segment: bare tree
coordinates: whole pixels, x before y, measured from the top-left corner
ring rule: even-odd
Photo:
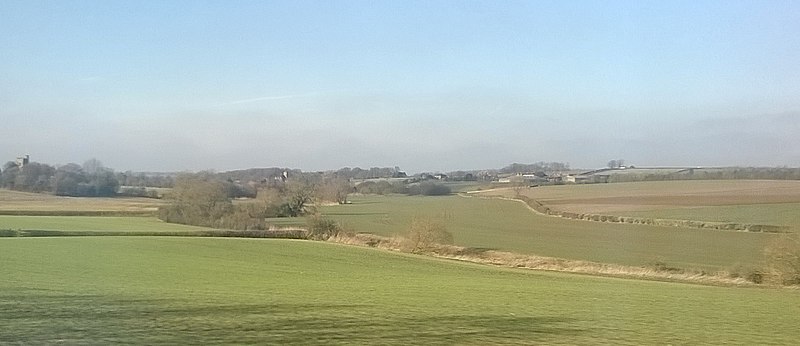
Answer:
[[[171,192],[170,196],[171,204],[159,208],[159,218],[165,221],[203,226],[211,226],[224,216],[232,211],[233,207],[223,183],[215,178],[209,173],[200,173],[196,174],[182,174],[176,178],[175,186]]]
[[[331,177],[324,179],[317,189],[317,198],[323,201],[332,202],[343,204],[347,203],[347,196],[351,193],[353,188],[348,180],[344,178],[334,177]]]
[[[515,197],[517,197],[517,198],[522,196],[524,191],[529,187],[528,183],[523,179],[521,179],[521,180],[513,182],[512,189],[514,192]]]
[[[88,160],[83,164],[82,168],[85,173],[89,175],[93,175],[96,174],[101,171],[105,170],[105,168],[100,160],[96,159],[97,158],[93,158]]]

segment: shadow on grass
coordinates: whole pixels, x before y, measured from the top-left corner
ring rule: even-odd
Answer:
[[[91,295],[50,295],[34,290],[14,290],[0,293],[0,323],[3,327],[0,343],[40,343],[99,344],[111,343],[146,344],[160,343],[175,344],[236,344],[247,343],[270,344],[443,344],[478,344],[523,343],[560,339],[586,332],[574,326],[580,321],[566,318],[499,315],[432,315],[424,312],[388,311],[380,307],[356,304],[298,303],[277,303],[220,305],[199,303],[193,300],[157,299],[111,299],[105,296]]]

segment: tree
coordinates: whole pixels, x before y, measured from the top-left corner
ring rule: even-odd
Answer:
[[[55,194],[61,196],[80,196],[80,188],[81,184],[85,184],[87,181],[86,177],[81,167],[73,163],[71,163],[66,165],[58,167],[55,174],[51,180],[51,191]]]
[[[55,169],[54,167],[36,162],[32,162],[21,168],[17,168],[18,172],[14,180],[13,188],[18,190],[34,192],[42,192],[50,190],[50,179],[55,173]]]
[[[339,177],[326,177],[320,184],[317,189],[317,198],[323,201],[332,202],[343,204],[347,203],[347,195],[352,192],[352,187],[350,183],[347,179]]]
[[[314,187],[310,183],[296,180],[292,180],[286,184],[286,190],[285,201],[283,206],[287,216],[296,217],[304,214],[306,211],[307,204],[313,200],[315,193]]]
[[[522,196],[524,191],[529,188],[529,185],[525,179],[521,179],[513,182],[512,189],[514,192],[515,197],[518,198]]]
[[[105,168],[100,160],[96,159],[97,158],[93,158],[88,160],[83,164],[82,168],[85,173],[89,175],[92,175],[104,170],[105,170]]]
[[[83,170],[88,180],[85,195],[88,196],[111,196],[115,195],[119,186],[119,182],[111,169],[104,167],[101,161],[94,159],[87,160],[83,165]]]
[[[3,166],[2,170],[3,172],[13,167],[18,167],[17,163],[13,161],[7,161]]]
[[[500,169],[500,173],[515,173],[538,172],[538,171],[545,172],[558,172],[566,170],[569,170],[569,164],[560,162],[548,162],[541,161],[531,164],[526,164],[514,163]]]
[[[113,171],[106,169],[97,171],[95,174],[89,176],[89,184],[93,191],[93,196],[114,196],[117,192],[119,185],[119,183],[115,176]]]
[[[14,189],[17,175],[19,174],[19,168],[15,162],[9,160],[4,166],[2,172],[0,175],[0,187]]]
[[[176,178],[175,185],[169,197],[171,201],[170,205],[159,208],[159,218],[165,221],[203,226],[212,227],[224,216],[232,212],[233,207],[224,184],[220,181],[213,178],[210,173],[199,173],[197,174],[182,174]]]

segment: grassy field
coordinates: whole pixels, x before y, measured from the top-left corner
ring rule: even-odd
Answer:
[[[19,230],[78,231],[123,231],[170,232],[203,230],[204,228],[163,222],[152,216],[67,216],[58,214],[83,213],[93,214],[98,212],[110,214],[131,212],[136,213],[155,213],[158,207],[164,203],[162,200],[145,198],[130,198],[64,197],[0,189],[0,229]],[[17,212],[30,213],[35,215],[2,215],[3,212]]]
[[[353,204],[321,207],[323,213],[341,222],[345,227],[356,231],[387,235],[402,234],[406,232],[413,217],[429,217],[441,220],[454,235],[457,245],[481,248],[489,248],[528,254],[640,266],[663,262],[669,266],[713,271],[729,269],[736,266],[759,266],[762,259],[762,248],[775,236],[767,234],[741,233],[640,225],[596,223],[541,216],[533,213],[518,202],[455,196],[438,197],[406,196],[352,196]],[[23,216],[0,216],[0,229],[20,229],[74,231],[189,231],[201,229],[196,227],[165,223],[151,217]],[[4,206],[9,201],[18,205],[53,210],[64,208],[64,198],[0,190]],[[80,198],[75,200],[88,209],[104,208],[108,210],[130,208],[131,199],[92,199]],[[280,218],[267,220],[277,227],[305,226],[305,220],[301,218]],[[560,187],[552,187],[555,192],[576,194]],[[796,211],[787,209],[779,215],[797,215]],[[633,184],[643,191],[651,191],[652,187]],[[625,184],[589,185],[594,190],[596,185],[608,190],[608,186]],[[716,184],[709,184],[710,188],[721,188]],[[732,210],[728,215],[742,215]],[[680,213],[693,209],[679,208]],[[757,214],[769,218],[768,213]],[[581,189],[585,186],[567,186]]]
[[[621,211],[615,214],[625,216],[671,219],[712,221],[720,222],[743,223],[770,224],[784,226],[788,226],[791,231],[800,231],[800,203],[779,203],[777,204],[758,204],[723,206],[704,206],[685,208],[668,208],[656,210],[640,211]]]
[[[453,196],[439,197],[379,196],[352,197],[353,204],[324,207],[324,214],[341,222],[345,227],[356,231],[387,235],[402,234],[407,231],[412,217],[419,216],[441,220],[453,234],[456,245],[505,250],[519,253],[631,265],[647,265],[659,261],[671,266],[712,270],[724,269],[736,265],[757,265],[762,261],[762,249],[775,235],[767,234],[625,224],[616,224],[580,221],[538,215],[530,211],[521,203],[514,201]]]
[[[0,240],[0,344],[110,344],[245,344],[479,344],[791,344],[800,338],[798,290],[728,288],[627,280],[495,268],[323,243],[273,240],[148,237],[82,237],[78,238],[9,238]]]
[[[154,217],[105,217],[83,216],[18,216],[0,215],[0,229],[6,229],[15,230],[19,229],[26,230],[83,231],[191,231],[205,229],[199,227],[168,223],[162,221]]]

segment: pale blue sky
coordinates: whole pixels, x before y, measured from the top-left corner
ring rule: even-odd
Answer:
[[[279,2],[257,1],[4,1],[0,3],[0,117],[6,130],[0,138],[0,162],[28,152],[37,161],[59,164],[95,158],[117,169],[161,171],[286,166],[308,170],[397,165],[412,172],[500,167],[513,162],[562,161],[583,168],[602,166],[610,159],[623,158],[638,165],[800,165],[800,2],[758,1],[291,1]]]

